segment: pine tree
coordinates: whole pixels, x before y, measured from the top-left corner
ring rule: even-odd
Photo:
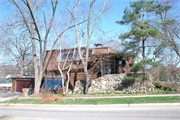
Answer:
[[[119,38],[123,40],[125,42],[121,43],[125,46],[125,50],[131,50],[137,54],[142,50],[142,59],[146,59],[145,52],[146,47],[150,47],[151,46],[146,46],[146,42],[148,42],[148,38],[153,38],[157,39],[162,37],[159,32],[158,28],[153,27],[152,28],[150,24],[151,24],[153,20],[151,16],[150,16],[152,13],[159,14],[170,9],[172,7],[170,6],[162,6],[161,4],[157,4],[153,2],[155,1],[144,0],[140,0],[140,1],[130,3],[130,8],[126,7],[124,11],[124,15],[121,21],[119,21],[115,22],[121,25],[131,25],[131,30],[119,36]]]

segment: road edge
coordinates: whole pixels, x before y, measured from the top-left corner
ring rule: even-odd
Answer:
[[[88,104],[83,105],[69,104],[65,105],[59,104],[60,105],[55,104],[57,105],[51,104],[12,104],[4,103],[0,103],[0,106],[3,107],[3,106],[6,107],[59,107],[61,108],[68,107],[66,108],[71,107],[77,107],[75,108],[82,107],[86,107],[90,108],[93,107],[91,108],[102,107],[141,107],[156,106],[179,106],[180,108],[180,103],[149,103],[143,104],[145,103],[141,104],[106,104],[90,105],[86,105]]]

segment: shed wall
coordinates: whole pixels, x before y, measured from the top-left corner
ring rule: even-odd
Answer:
[[[35,82],[34,84],[34,78],[12,78],[12,92],[22,92],[22,89],[25,88],[32,88],[32,92],[34,92],[34,86]]]

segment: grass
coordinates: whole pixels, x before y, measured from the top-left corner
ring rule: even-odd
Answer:
[[[7,103],[11,104],[9,103],[18,104],[96,104],[94,105],[99,104],[132,104],[149,103],[180,103],[180,97],[178,96],[165,96],[163,97],[134,97],[118,98],[102,98],[86,99],[64,99],[61,101],[44,102],[40,103],[38,99],[21,99],[17,100],[7,101],[0,102],[1,103]]]
[[[154,95],[159,94],[179,94],[180,92],[180,91],[156,91],[152,92],[148,92],[149,95],[153,95],[154,93]]]
[[[49,96],[53,96],[56,95],[60,97],[95,97],[110,96],[128,96],[128,95],[130,96],[135,95],[133,96],[140,95],[150,95],[165,94],[179,94],[180,92],[180,91],[155,91],[151,92],[121,92],[117,93],[119,92],[116,92],[112,93],[114,92],[108,93],[99,93],[85,94],[72,94],[64,96],[65,95],[59,94],[52,94]]]

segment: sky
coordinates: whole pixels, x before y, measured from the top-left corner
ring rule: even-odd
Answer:
[[[128,27],[127,26],[123,26],[119,25],[116,23],[115,22],[122,19],[122,16],[125,14],[123,13],[126,6],[130,7],[129,6],[130,0],[114,0],[109,3],[112,4],[112,13],[107,13],[105,17],[103,14],[102,19],[103,19],[102,22],[102,29],[106,30],[107,31],[112,31],[116,32],[121,31],[127,31],[128,29]]]
[[[116,37],[112,39],[116,39],[119,40],[117,36],[123,33],[128,31],[129,29],[129,27],[127,26],[117,25],[119,24],[115,23],[116,21],[121,20],[124,13],[123,12],[125,8],[125,7],[130,5],[130,0],[111,0],[109,3],[109,4],[111,7],[108,12],[102,15],[99,22],[98,23],[91,39],[91,43],[90,47],[94,47],[93,43],[98,43],[100,42],[95,40],[99,39],[94,35],[98,35],[96,34],[99,33],[99,29],[104,30],[102,31],[107,32],[107,34],[106,36],[110,37],[114,36]],[[14,12],[16,11],[13,11],[13,7],[6,3],[8,2],[5,0],[1,0],[0,5],[0,23],[6,22],[7,21],[6,19],[10,17],[12,12]],[[4,59],[2,51],[0,51],[0,60]],[[96,0],[97,4],[103,3],[105,1],[101,0]],[[59,0],[59,3],[63,4],[63,0]],[[85,44],[81,46],[83,47],[87,46]],[[51,48],[47,46],[47,50]],[[70,2],[75,2],[71,0],[70,0]],[[132,2],[137,0],[131,0]],[[55,13],[58,14],[58,12]],[[73,36],[72,39],[74,39]],[[74,34],[75,36],[75,31]],[[50,44],[49,46],[51,46]]]
[[[128,31],[129,29],[129,27],[127,26],[117,25],[119,24],[115,23],[117,20],[121,20],[123,15],[123,12],[126,6],[129,6],[130,0],[112,0],[108,3],[113,7],[110,8],[110,12],[108,12],[102,15],[94,33],[92,34],[95,35],[97,32],[98,34],[98,29],[102,29],[104,32],[108,32],[108,34],[107,36],[111,37],[111,36],[120,35],[120,34]],[[12,12],[14,12],[11,6],[8,5],[6,0],[1,0],[0,5],[0,22],[6,21],[6,18],[11,15]],[[105,1],[103,0],[96,0],[97,4],[102,3]],[[92,35],[92,40],[98,39],[93,36]],[[59,0],[59,3],[62,4],[63,2],[63,0]],[[94,47],[92,43],[90,47]],[[132,2],[137,0],[131,0]],[[71,3],[72,0],[70,0]],[[58,14],[58,12],[55,13]],[[116,39],[118,39],[117,37]]]
[[[115,36],[117,37],[114,39],[118,39],[118,35],[122,34],[123,33],[128,32],[129,28],[129,26],[124,25],[120,25],[115,22],[118,21],[122,20],[122,18],[124,14],[124,12],[123,14],[125,8],[130,6],[130,0],[113,0],[108,4],[112,5],[111,10],[110,12],[105,13],[105,15],[103,15],[102,14],[101,19],[98,26],[96,30],[98,30],[99,27],[101,29],[108,33],[109,38],[110,37]],[[131,2],[135,1],[137,0],[131,0]],[[92,39],[95,39],[93,36]],[[93,47],[92,44],[91,47]],[[95,32],[94,34],[96,34]]]
[[[112,6],[111,9],[111,11],[106,13],[107,14],[102,15],[100,20],[98,24],[94,33],[93,32],[94,36],[92,36],[92,42],[92,43],[94,42],[93,39],[94,40],[98,39],[95,36],[97,32],[98,34],[98,29],[102,29],[105,32],[107,32],[107,36],[111,37],[113,36],[117,36],[114,39],[118,40],[118,35],[122,35],[121,34],[129,31],[130,29],[130,27],[125,25],[119,25],[115,22],[121,20],[124,13],[123,13],[126,6],[129,7],[130,3],[131,2],[136,1],[138,0],[111,0],[109,4]],[[12,12],[14,12],[12,8],[11,10],[11,6],[8,6],[4,4],[5,2],[6,4],[7,0],[1,0],[0,3],[0,22],[6,21],[6,17],[11,15]],[[104,0],[98,0],[95,2],[99,3],[102,2],[103,4]],[[3,58],[1,52],[3,51],[0,51],[0,58]],[[90,48],[91,47],[95,47],[93,46],[95,45],[91,44]],[[72,1],[74,0],[69,0]],[[60,1],[62,0],[58,0]],[[74,33],[75,35],[75,32]]]

